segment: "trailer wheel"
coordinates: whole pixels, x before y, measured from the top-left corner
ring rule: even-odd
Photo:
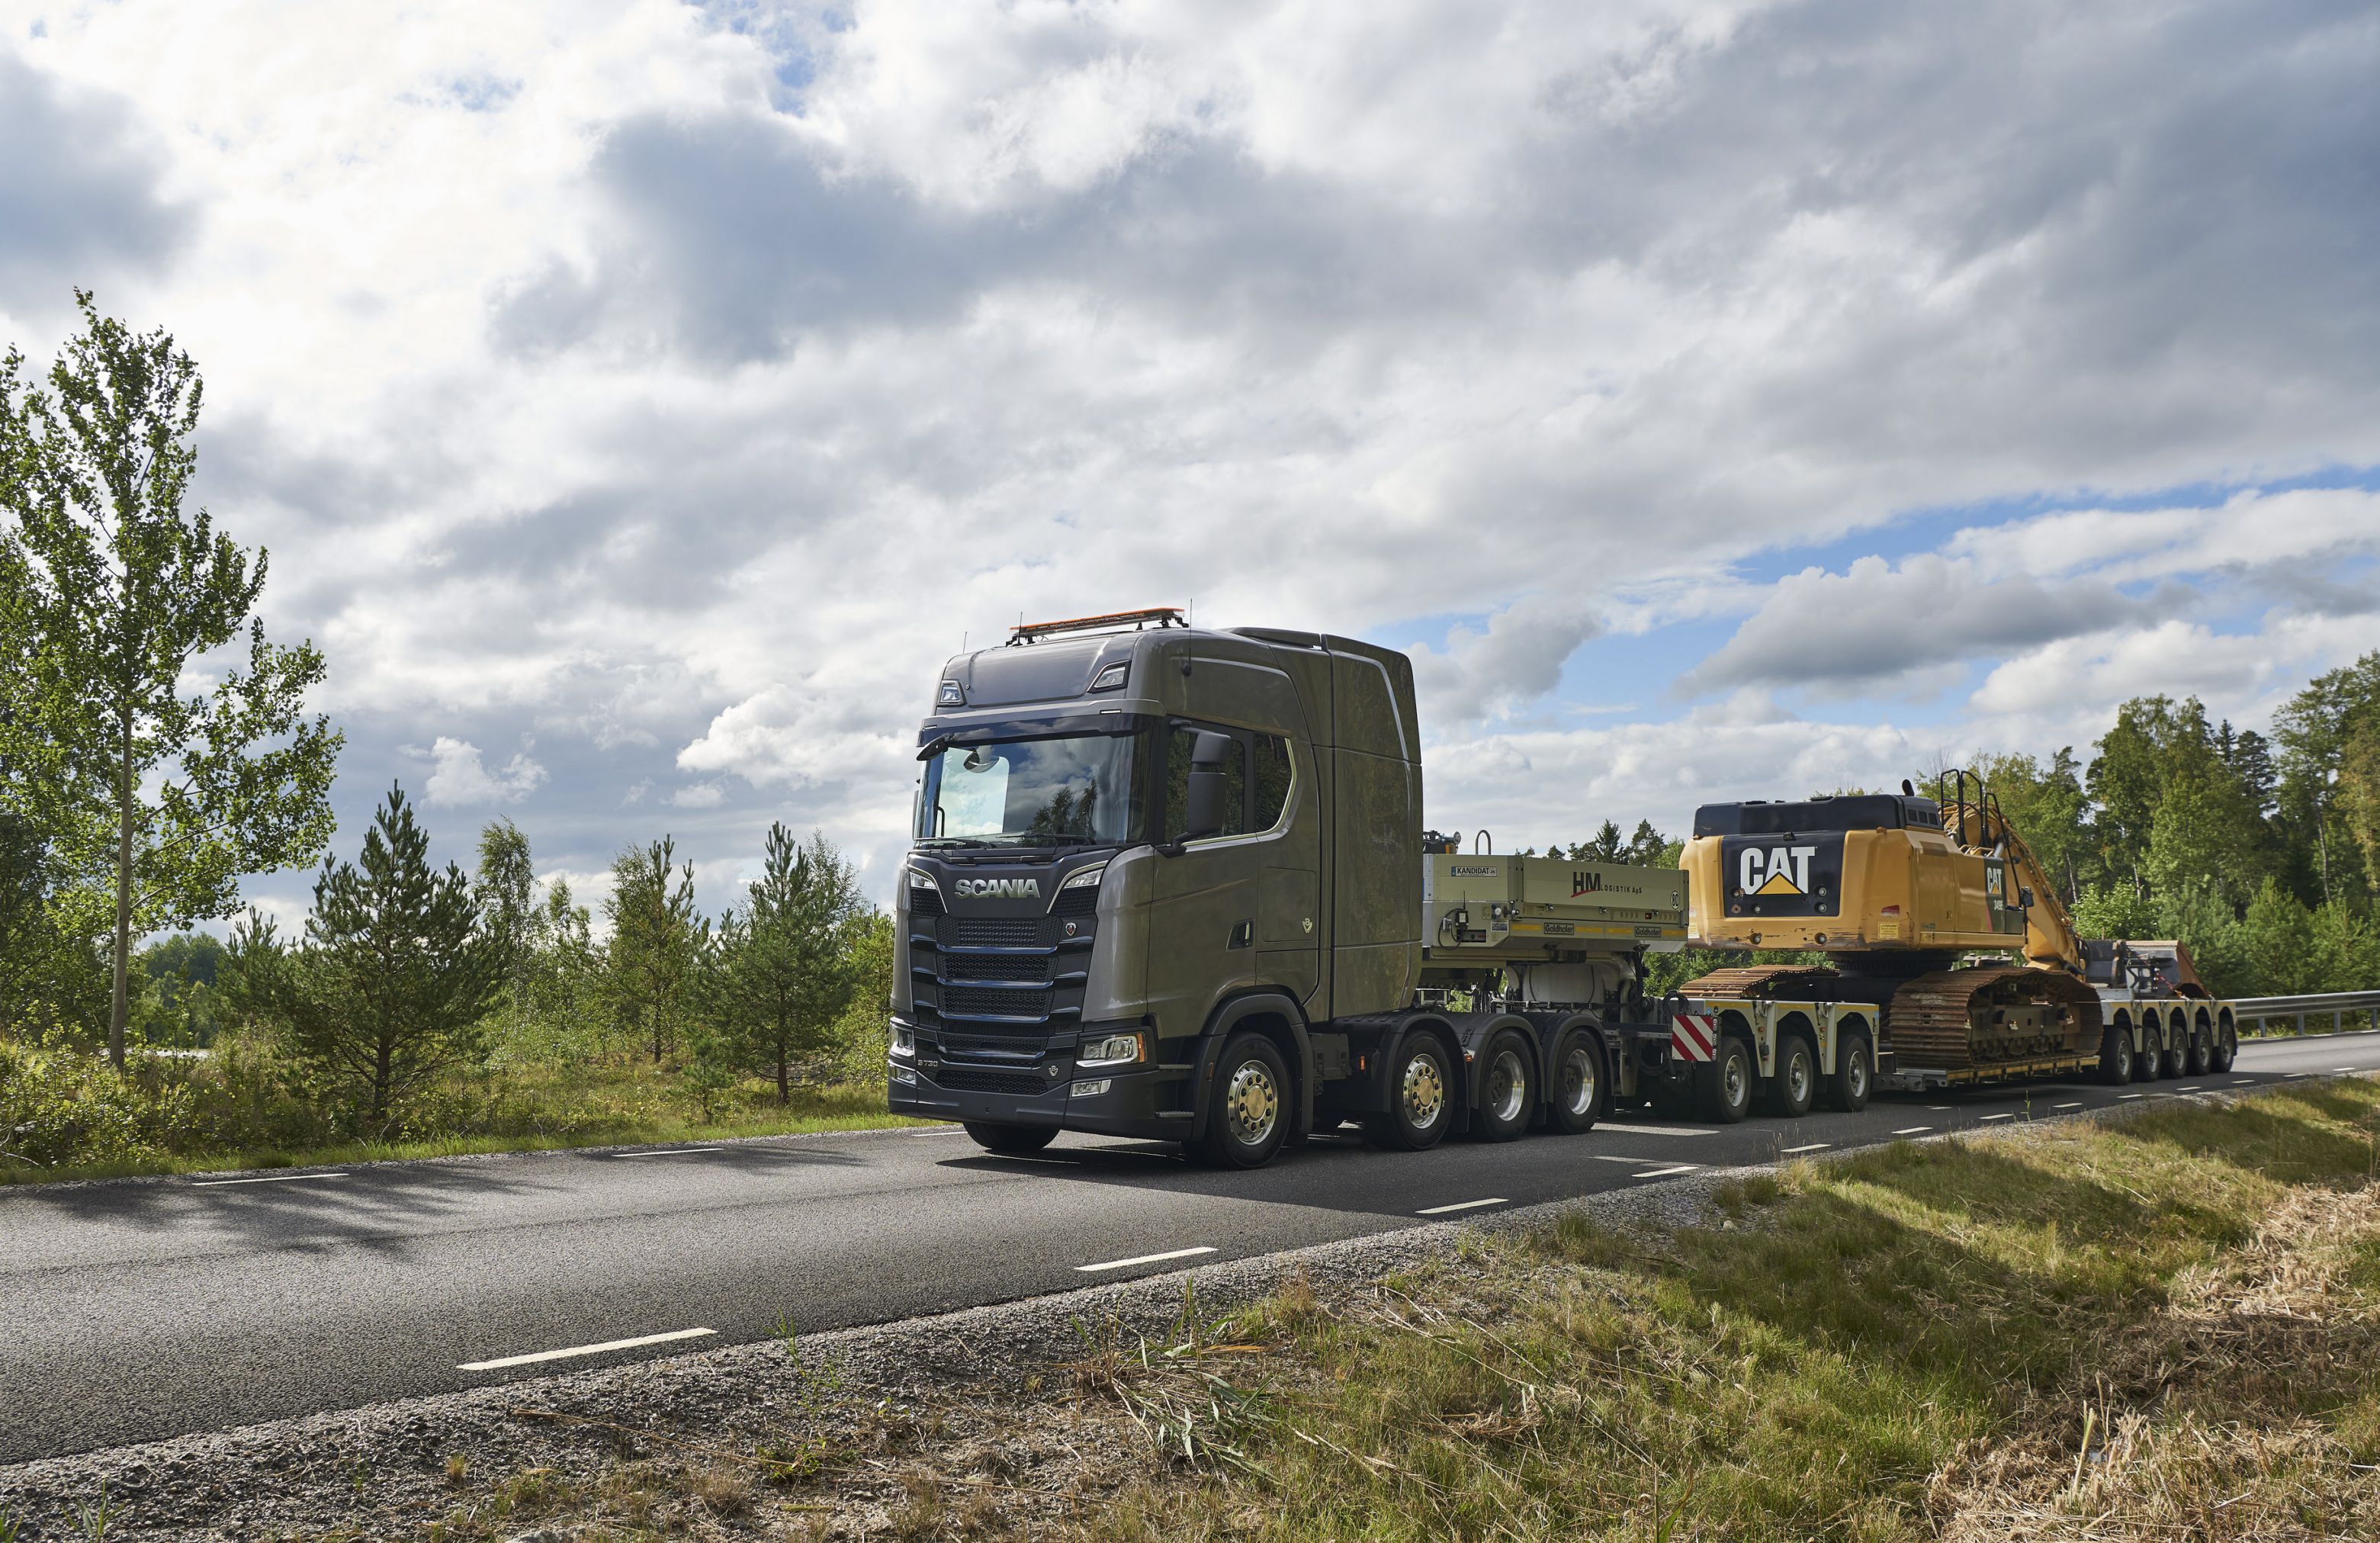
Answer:
[[[1445,1048],[1434,1035],[1423,1033],[1411,1036],[1398,1052],[1389,1086],[1390,1111],[1366,1114],[1362,1122],[1366,1141],[1388,1149],[1422,1150],[1439,1143],[1451,1124],[1455,1082]]]
[[[1262,1035],[1245,1031],[1231,1038],[1216,1064],[1213,1087],[1216,1101],[1205,1132],[1195,1145],[1198,1156],[1212,1166],[1250,1170],[1266,1164],[1280,1148],[1289,1126],[1287,1068],[1277,1048]]]
[[[2226,1020],[2216,1029],[2210,1063],[2212,1070],[2216,1073],[2228,1073],[2235,1063],[2238,1050],[2236,1026]]]
[[[1730,1035],[1721,1039],[1715,1060],[1697,1068],[1695,1075],[1697,1105],[1702,1117],[1721,1124],[1740,1123],[1749,1112],[1756,1079],[1750,1048],[1743,1039]]]
[[[2194,1076],[2205,1075],[2212,1070],[2213,1049],[2211,1030],[2203,1021],[2193,1022],[2188,1039],[2184,1075]]]
[[[2143,1045],[2134,1054],[2132,1065],[2132,1081],[2145,1082],[2156,1079],[2163,1055],[2161,1027],[2153,1025],[2142,1028]]]
[[[2100,1080],[2107,1085],[2123,1085],[2132,1081],[2134,1059],[2129,1027],[2120,1023],[2111,1023],[2105,1027],[2100,1053]]]
[[[1797,1035],[1787,1035],[1778,1040],[1778,1072],[1766,1087],[1766,1102],[1770,1112],[1788,1118],[1798,1118],[1806,1114],[1815,1100],[1818,1087],[1815,1055],[1807,1040]]]
[[[1525,1132],[1539,1103],[1527,1052],[1516,1037],[1505,1034],[1492,1042],[1487,1054],[1479,1112],[1468,1134],[1483,1142],[1507,1142],[1517,1138]]]
[[[2163,1079],[2177,1079],[2185,1074],[2186,1057],[2185,1039],[2169,1021],[2168,1027],[2165,1043],[2155,1075]]]
[[[981,1122],[963,1122],[963,1129],[977,1144],[994,1153],[1023,1155],[1039,1151],[1050,1144],[1058,1133],[1055,1126],[1020,1125]]]
[[[1600,1114],[1603,1101],[1603,1059],[1600,1046],[1591,1035],[1580,1031],[1562,1039],[1556,1053],[1549,1107],[1550,1120],[1555,1129],[1564,1134],[1581,1134],[1592,1128]]]
[[[1870,1042],[1865,1033],[1852,1029],[1842,1034],[1837,1044],[1837,1070],[1826,1079],[1827,1102],[1834,1109],[1855,1113],[1867,1106],[1871,1090]]]

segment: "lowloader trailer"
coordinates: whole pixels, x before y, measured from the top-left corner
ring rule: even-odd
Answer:
[[[1173,1143],[1219,1166],[1257,1167],[1285,1145],[1352,1123],[1381,1148],[1419,1150],[1454,1133],[1490,1141],[1590,1128],[1612,1100],[1679,1099],[1719,1075],[1713,1063],[1682,1058],[1678,1005],[1645,999],[1645,955],[1683,945],[1689,911],[1684,871],[1471,852],[1423,827],[1421,753],[1410,662],[1399,652],[1341,638],[1276,629],[1197,630],[1161,609],[1018,627],[1005,645],[951,658],[921,728],[914,843],[897,887],[890,1101],[894,1112],[957,1121],[989,1150],[1030,1153],[1067,1130]]]

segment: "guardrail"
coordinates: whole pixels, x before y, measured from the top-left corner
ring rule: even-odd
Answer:
[[[2359,991],[2235,1000],[2235,1019],[2257,1022],[2261,1032],[2271,1018],[2295,1019],[2298,1033],[2306,1033],[2308,1018],[2329,1014],[2333,1031],[2344,1030],[2349,1013],[2369,1017],[2372,1029],[2380,1030],[2380,991]]]

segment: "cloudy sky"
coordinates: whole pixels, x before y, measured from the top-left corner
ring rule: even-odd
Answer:
[[[327,650],[322,706],[345,726],[342,852],[393,778],[418,794],[446,852],[504,813],[583,892],[624,844],[674,832],[712,909],[729,901],[771,819],[823,827],[884,879],[903,840],[915,730],[942,657],[1026,617],[1193,600],[1202,622],[1328,628],[1410,648],[1426,691],[1430,819],[1524,844],[1646,817],[1674,831],[1699,800],[1876,783],[1971,749],[2088,745],[2130,694],[2193,693],[2242,723],[2380,639],[2380,16],[2366,3],[1823,5],[1685,0],[774,6],[623,0],[355,6],[0,2],[0,336],[46,360],[84,284],[112,314],[172,328],[205,371],[204,501],[241,540],[272,549],[269,627]],[[306,881],[281,874],[250,893],[294,905]]]

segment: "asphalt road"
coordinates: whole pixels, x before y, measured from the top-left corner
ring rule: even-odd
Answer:
[[[1864,1113],[1754,1120],[1722,1130],[1622,1114],[1583,1137],[1534,1136],[1506,1146],[1451,1143],[1426,1154],[1377,1153],[1351,1138],[1324,1138],[1252,1174],[1204,1172],[1153,1146],[1071,1136],[1032,1160],[987,1156],[954,1129],[868,1133],[604,1155],[570,1153],[382,1165],[225,1183],[185,1180],[0,1190],[0,1464],[748,1340],[905,1318],[1415,1225],[1442,1217],[1657,1182],[1701,1167],[1742,1164],[2177,1093],[2380,1066],[2380,1035],[2364,1033],[2245,1045],[2233,1074],[2114,1088],[2056,1083],[1957,1097],[1882,1096]],[[609,1352],[514,1360],[669,1335]]]

